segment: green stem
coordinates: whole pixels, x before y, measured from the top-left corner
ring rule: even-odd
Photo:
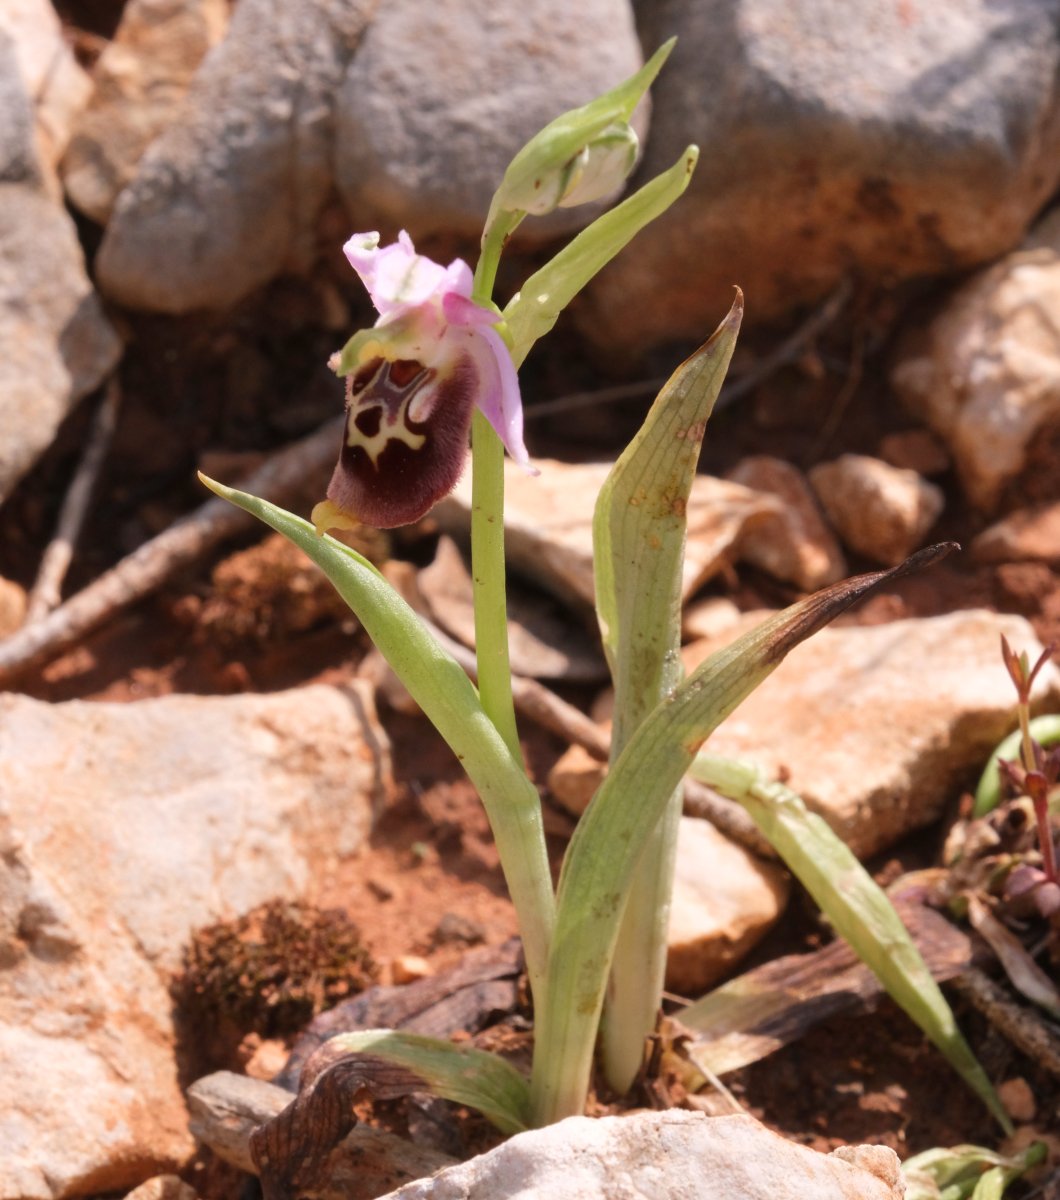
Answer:
[[[645,1041],[657,1024],[667,962],[669,921],[673,887],[679,825],[682,812],[683,788],[676,789],[664,814],[646,844],[624,913],[612,963],[601,1029],[601,1062],[609,1085],[622,1095],[629,1091],[644,1060]]]
[[[497,434],[481,412],[475,411],[472,424],[472,489],[471,542],[475,636],[479,691],[483,707],[514,756],[522,762],[511,687],[506,602],[505,557],[503,514],[504,497],[503,446]]]
[[[476,651],[480,699],[484,709],[515,758],[522,763],[511,685],[508,637],[504,532],[504,449],[500,439],[482,412],[476,410],[472,423],[472,484],[471,545]],[[472,298],[479,304],[489,304],[503,245],[519,220],[510,214],[501,214],[483,236],[482,252],[476,268]]]

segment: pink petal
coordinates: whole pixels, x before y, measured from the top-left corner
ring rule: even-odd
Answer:
[[[473,352],[483,376],[483,393],[478,402],[479,407],[494,428],[514,461],[536,473],[529,463],[529,456],[523,440],[523,411],[518,379],[508,348],[499,334],[494,329],[479,329],[475,335]]]
[[[446,270],[446,294],[455,294],[465,297],[470,297],[473,286],[473,273],[467,263],[461,259],[456,259],[451,262]]]
[[[496,312],[474,302],[465,296],[452,292],[447,292],[442,299],[442,307],[446,318],[451,324],[462,327],[494,326],[501,319]]]
[[[426,256],[416,255],[411,238],[402,230],[396,242],[380,249],[377,234],[356,234],[343,246],[347,259],[357,272],[368,291],[375,307],[382,317],[392,320],[445,294],[450,277],[447,270]]]

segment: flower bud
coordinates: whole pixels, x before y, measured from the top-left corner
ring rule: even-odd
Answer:
[[[582,149],[572,165],[567,184],[559,203],[559,207],[571,207],[603,199],[619,188],[631,172],[638,157],[639,143],[636,133],[629,125],[615,124]]]
[[[491,228],[500,213],[543,216],[558,207],[570,207],[602,199],[617,190],[629,175],[637,159],[638,139],[629,122],[634,109],[655,78],[672,48],[672,38],[631,78],[589,104],[559,116],[529,141],[513,159],[492,202],[487,228]]]

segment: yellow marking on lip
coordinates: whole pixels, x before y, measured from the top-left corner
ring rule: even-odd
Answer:
[[[349,421],[347,431],[347,443],[350,448],[362,448],[370,458],[374,466],[378,468],[378,459],[391,441],[403,442],[414,451],[420,450],[427,440],[425,434],[417,433],[408,428],[405,418],[408,401],[402,407],[398,415],[389,422],[385,421],[374,435],[369,437],[356,427],[355,421]]]

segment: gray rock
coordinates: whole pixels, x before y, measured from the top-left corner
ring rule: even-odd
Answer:
[[[120,358],[120,342],[104,316],[86,275],[75,226],[47,185],[49,170],[37,155],[32,110],[12,41],[0,30],[0,159],[0,430],[0,503],[51,442],[60,423],[79,399],[97,386]]]
[[[336,182],[358,227],[405,227],[417,234],[454,233],[477,239],[494,192],[516,150],[553,118],[600,95],[636,71],[642,62],[629,0],[585,0],[573,6],[565,0],[537,0],[533,5],[502,0],[389,0],[377,13],[347,74],[339,99],[336,151]],[[592,212],[583,207],[558,210],[546,221],[528,221],[520,232],[530,236],[573,230],[587,223]]]
[[[581,324],[601,345],[638,349],[675,338],[704,338],[727,309],[734,282],[745,289],[749,322],[776,318],[829,292],[850,271],[884,283],[954,272],[982,263],[1015,246],[1060,179],[1060,37],[1053,0],[953,0],[944,4],[849,4],[839,0],[647,0],[639,5],[640,33],[649,48],[676,32],[679,44],[653,90],[652,133],[638,181],[672,165],[689,141],[703,152],[688,192],[665,219],[654,224],[592,286]]]
[[[113,39],[107,45],[91,73],[94,89],[89,104],[76,123],[61,167],[66,193],[74,206],[101,225],[107,222],[118,194],[131,181],[143,152],[178,116],[186,91],[206,52],[221,40],[229,19],[226,0],[129,0]]]
[[[845,453],[834,461],[818,464],[809,471],[810,482],[823,509],[845,545],[875,562],[890,566],[897,565],[923,544],[925,537],[944,508],[944,495],[940,488],[926,481],[914,471],[895,467],[869,456]]]
[[[935,430],[950,450],[968,499],[985,513],[995,511],[1007,485],[1021,473],[1035,434],[1060,419],[1060,329],[1054,316],[1060,307],[1060,211],[1054,211],[1039,224],[1020,249],[977,275],[949,297],[928,327],[912,331],[901,347],[891,380],[906,405]]]
[[[389,751],[365,684],[348,689],[313,687],[273,695],[212,698],[177,696],[127,705],[78,702],[50,705],[16,695],[0,695],[0,1125],[2,1200],[50,1200],[129,1187],[154,1170],[172,1169],[193,1150],[177,1069],[169,980],[194,928],[234,917],[273,897],[312,899],[318,881],[361,847],[389,776]]]
[[[783,777],[863,858],[891,846],[906,834],[937,819],[959,783],[973,779],[996,743],[1015,726],[1015,693],[998,651],[1002,633],[1018,652],[1026,650],[1033,662],[1042,649],[1029,623],[1021,617],[971,610],[936,618],[903,620],[873,627],[843,626],[824,630],[793,651],[780,667],[712,734],[707,746],[711,753],[756,761],[775,777]],[[1034,702],[1042,708],[1060,701],[1060,671],[1049,665],[1039,677]],[[762,619],[749,613],[741,627],[710,643],[684,649],[686,669]]]
[[[712,1117],[679,1109],[617,1117],[573,1117],[548,1127],[519,1134],[488,1153],[397,1189],[382,1200],[526,1200],[547,1196],[551,1200],[637,1200],[641,1197],[665,1197],[669,1200],[900,1200],[906,1192],[895,1153],[884,1147],[859,1147],[853,1161],[851,1153],[825,1155],[789,1142],[747,1116]]]
[[[188,93],[184,114],[145,153],[133,182],[119,195],[96,263],[102,292],[129,307],[176,313],[202,307],[226,307],[282,271],[306,267],[315,258],[315,224],[331,188],[335,98],[348,64],[375,6],[371,0],[239,0],[225,40],[207,56]]]
[[[477,235],[490,198],[511,156],[547,120],[618,82],[641,64],[628,0],[596,0],[575,10],[557,0],[535,6],[453,0],[426,6],[414,0],[378,5],[369,0],[240,0],[224,42],[208,55],[192,84],[183,116],[149,147],[132,182],[118,198],[98,259],[100,286],[107,295],[130,307],[177,313],[201,307],[224,308],[283,271],[306,269],[316,257],[317,220],[335,182],[347,202],[352,227]],[[585,223],[585,210],[570,210],[558,220],[563,229]]]

